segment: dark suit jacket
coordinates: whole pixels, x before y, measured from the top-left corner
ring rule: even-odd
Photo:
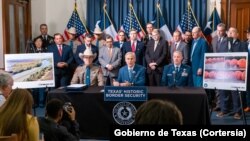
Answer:
[[[78,65],[82,65],[84,63],[82,59],[79,57],[79,53],[84,53],[84,52],[86,48],[85,44],[81,44],[83,45],[78,46],[76,50],[76,53],[74,55],[75,60]],[[99,48],[93,45],[91,45],[91,50],[93,54],[96,54],[96,58],[93,60],[93,63],[97,63],[98,61]]]
[[[242,42],[238,39],[237,39],[233,42],[234,41],[229,39],[230,41],[229,40],[231,47],[229,47],[229,52],[248,52],[247,44],[244,42]]]
[[[145,62],[144,57],[145,51],[144,44],[142,42],[138,41],[137,40],[135,55],[136,53],[136,64],[142,65],[145,66]],[[131,52],[132,50],[131,45],[131,41],[127,42],[124,43],[123,51],[123,55],[121,56],[125,57],[125,55],[127,52]]]
[[[42,36],[42,35],[38,36],[35,38],[39,38],[37,37],[42,38],[42,43],[43,41],[42,46],[44,48],[46,48],[54,43],[54,37],[53,37],[49,35],[47,35],[47,39],[44,39]]]
[[[174,86],[174,84],[177,86],[193,86],[193,82],[192,77],[191,67],[187,65],[182,64],[179,69],[179,71],[177,71],[174,75],[175,68],[174,64],[170,64],[165,66],[163,72],[162,80],[161,82],[163,86]],[[176,83],[175,84],[174,82],[174,77],[176,81]]]
[[[154,52],[154,46],[155,42],[154,40],[150,40],[147,45],[145,54],[145,58],[147,66],[147,73],[151,73],[152,70],[150,69],[149,64],[150,63],[154,62],[157,63],[156,70],[154,70],[160,73],[162,73],[164,65],[166,64],[167,47],[166,42],[162,39],[160,39]]]
[[[124,46],[125,41],[124,43],[123,41],[121,48],[120,46],[120,42],[118,41],[114,42],[113,41],[113,46],[116,47],[120,48],[121,50],[121,52]]]
[[[63,44],[62,47],[62,56],[60,56],[58,49],[56,44],[54,44],[48,47],[48,52],[49,52],[53,53],[54,61],[55,75],[61,74],[64,75],[70,75],[68,74],[69,72],[69,67],[63,68],[58,68],[57,65],[58,62],[66,62],[69,66],[72,63],[73,59],[73,53],[71,48],[67,45]]]
[[[128,66],[127,65],[122,67],[122,68],[119,69],[119,72],[117,80],[120,83],[125,83],[123,82],[127,81],[134,84],[134,86],[144,86],[145,84],[145,68],[143,66],[135,64],[134,68],[133,69],[133,75],[131,81],[129,78]]]

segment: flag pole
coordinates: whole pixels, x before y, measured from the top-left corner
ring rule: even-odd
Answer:
[[[156,18],[157,22],[157,28],[159,28],[159,23],[160,25],[159,21],[160,23],[159,18],[159,11],[160,13],[159,8],[160,4],[159,6],[159,0],[158,1],[156,5],[157,10],[156,8],[157,12],[156,15],[157,13],[157,20]]]
[[[131,10],[132,12],[132,5],[131,7],[132,3],[132,0],[130,0],[129,6],[130,12],[130,14],[132,14]],[[130,29],[129,27],[130,31],[132,27],[132,15],[130,15]]]
[[[213,16],[213,25],[212,29],[213,27],[212,32],[214,32],[215,26],[214,28],[215,24],[214,25],[215,21],[215,13],[216,5],[216,1],[214,1]]]
[[[190,9],[191,5],[190,7],[191,3],[190,0],[188,0],[188,20],[190,16]],[[190,30],[189,22],[187,23],[188,25],[188,30]],[[191,28],[191,30],[192,30],[192,29]]]
[[[104,9],[103,18],[104,18],[103,21],[104,22],[103,25],[104,26],[103,28],[105,31],[106,26],[105,24],[106,24],[105,12],[106,4],[106,0],[104,0],[103,11]]]
[[[198,27],[200,27],[198,22],[196,18],[192,9],[190,0],[187,2],[189,3],[188,6],[195,21]],[[202,36],[208,44],[210,44],[206,38],[202,31],[201,30],[201,34]]]
[[[139,25],[141,29],[141,31],[142,31],[145,36],[146,34],[139,21],[137,15],[136,15],[134,10],[133,7],[132,3],[130,3],[130,7]]]
[[[105,1],[103,8],[104,12],[109,20],[109,21],[111,24],[112,25],[113,25],[112,21],[107,12],[106,8],[107,4],[106,5],[106,0]]]
[[[162,11],[160,7],[160,2],[158,1],[157,7],[161,16],[163,16]],[[163,17],[164,22],[166,23],[165,19]]]
[[[77,9],[77,0],[75,0],[75,6],[74,9],[75,7],[74,11],[75,9],[76,11],[79,16]],[[88,28],[87,30],[86,26],[84,22],[82,22],[84,27],[86,31],[86,33],[89,33]],[[80,16],[79,17],[81,21],[83,21]]]

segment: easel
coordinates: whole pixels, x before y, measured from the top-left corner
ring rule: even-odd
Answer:
[[[242,111],[243,121],[243,125],[247,125],[246,115],[245,114],[243,106],[242,97],[241,91],[238,90],[238,87],[237,90],[236,90],[239,95],[240,102],[240,106]]]
[[[48,89],[47,84],[46,87],[41,87],[45,89],[43,97],[44,97],[44,102],[47,102],[46,101],[46,100]],[[36,115],[36,108],[37,108],[34,104],[32,108],[33,108],[33,111],[35,117]],[[39,94],[39,88],[35,88],[38,89],[38,104],[37,102],[39,108],[39,101],[40,103],[39,99],[40,100],[39,96],[40,92]],[[34,90],[32,90],[32,95],[34,96]],[[35,97],[33,97],[33,98],[34,98]],[[46,104],[46,103],[45,103],[45,104]]]
[[[212,94],[210,90],[209,91],[208,102],[210,107],[209,106],[210,110],[210,118],[211,120],[213,109],[213,100],[216,96],[216,92],[217,90],[215,86],[214,91],[215,94],[213,98],[212,95]],[[209,103],[210,101],[209,100],[211,100],[211,104]],[[211,90],[212,90],[212,89],[211,88]],[[209,98],[209,96],[210,96],[210,97]]]

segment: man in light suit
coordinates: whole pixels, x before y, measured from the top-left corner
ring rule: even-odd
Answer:
[[[63,38],[61,34],[60,33],[56,33],[54,36],[54,42],[56,43],[48,47],[48,52],[54,53],[53,54],[54,59],[55,75],[55,88],[57,88],[63,86],[67,86],[69,83],[70,77],[69,72],[70,74],[69,64],[71,64],[73,60],[73,53],[71,49],[68,45],[62,44],[63,42]]]
[[[228,52],[228,39],[226,35],[226,25],[223,23],[219,23],[217,26],[217,31],[216,29],[217,34],[212,40],[212,48],[214,53],[221,52]]]
[[[116,86],[144,86],[145,84],[145,68],[142,66],[135,63],[136,61],[136,57],[134,52],[127,52],[125,56],[125,60],[127,64],[127,65],[121,68],[120,68],[117,80],[113,80],[113,85]]]
[[[191,49],[191,54],[190,59],[193,76],[193,83],[195,87],[202,87],[203,79],[202,75],[203,71],[204,61],[204,56],[208,49],[208,46],[206,41],[202,38],[201,37],[201,31],[200,27],[195,26],[192,30],[193,41]]]
[[[98,59],[99,48],[96,46],[92,44],[91,43],[92,39],[92,35],[88,34],[87,36],[86,34],[84,41],[85,41],[84,44],[83,44],[79,46],[77,46],[76,53],[74,55],[75,60],[78,65],[83,65],[84,62],[83,61],[79,56],[79,53],[81,53],[85,51],[86,49],[91,50],[94,55],[95,53],[95,55],[97,58],[94,58],[93,62],[96,63],[98,63]]]
[[[121,51],[119,48],[115,47],[113,47],[113,39],[111,36],[107,35],[106,38],[106,46],[100,48],[99,58],[99,62],[101,66],[104,78],[104,83],[105,85],[109,85],[113,84],[112,82],[115,77],[116,80],[118,73],[121,62]]]
[[[152,33],[152,37],[153,39],[148,41],[148,43],[146,49],[145,57],[147,66],[147,72],[150,86],[160,86],[161,78],[164,65],[166,65],[167,46],[165,40],[162,39],[160,34],[160,30],[158,29],[154,29]]]
[[[181,41],[181,32],[179,31],[175,31],[173,34],[173,39],[174,41],[172,45],[171,46],[170,51],[171,57],[171,61],[173,64],[173,52],[175,52],[177,50],[181,52],[182,52],[183,56],[182,64],[188,64],[189,58],[189,50],[187,44],[183,41]]]
[[[173,64],[166,65],[164,68],[163,72],[162,81],[161,79],[162,86],[167,86],[171,87],[176,86],[193,86],[191,67],[187,65],[183,64],[182,65],[183,56],[181,51],[175,51],[173,54]]]
[[[125,43],[123,49],[123,55],[124,57],[127,52],[134,52],[136,56],[136,64],[142,65],[145,66],[145,62],[144,58],[145,52],[144,44],[141,42],[137,40],[137,31],[135,29],[131,29],[130,34],[130,41]]]
[[[83,59],[84,63],[83,65],[78,66],[74,73],[73,77],[71,81],[71,84],[85,84],[89,86],[103,86],[103,74],[99,66],[93,64],[94,57],[95,59],[95,54],[93,54],[91,50],[85,50],[84,53],[80,53],[79,56],[79,57]]]

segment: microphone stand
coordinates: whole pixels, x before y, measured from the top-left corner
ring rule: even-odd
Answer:
[[[171,88],[176,88],[176,71],[175,70],[171,73],[173,73],[173,85],[171,85]]]

